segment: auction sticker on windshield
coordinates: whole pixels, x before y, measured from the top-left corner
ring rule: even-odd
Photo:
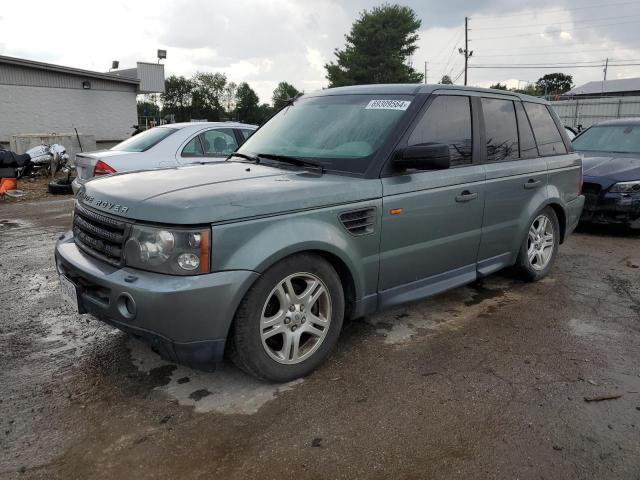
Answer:
[[[409,106],[411,102],[404,100],[394,100],[378,99],[374,99],[369,102],[365,108],[366,109],[375,109],[398,110],[406,110]]]

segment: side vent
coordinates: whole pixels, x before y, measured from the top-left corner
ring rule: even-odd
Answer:
[[[369,208],[342,213],[339,218],[346,229],[354,236],[361,236],[373,233],[376,220],[376,210],[375,207]]]

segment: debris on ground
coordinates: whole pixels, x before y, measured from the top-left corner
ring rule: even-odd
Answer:
[[[605,395],[589,397],[584,397],[585,402],[598,402],[602,401],[613,400],[621,398],[624,394],[613,394],[609,395]]]

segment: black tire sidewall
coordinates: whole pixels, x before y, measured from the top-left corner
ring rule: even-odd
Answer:
[[[547,206],[535,214],[528,223],[527,230],[520,249],[518,265],[526,280],[534,281],[539,280],[547,275],[553,267],[559,250],[560,230],[559,222],[556,214],[552,207]],[[534,221],[541,215],[545,215],[551,221],[553,230],[554,244],[552,256],[545,268],[541,270],[534,269],[530,263],[527,255],[529,230]]]
[[[71,183],[71,181],[63,180],[53,181],[49,182],[48,189],[49,193],[54,194],[69,194],[73,193]]]
[[[298,254],[284,259],[270,268],[256,281],[243,300],[234,320],[232,343],[235,351],[232,357],[239,367],[256,376],[267,380],[280,382],[289,381],[307,375],[323,362],[337,342],[342,326],[345,308],[344,291],[339,277],[334,268],[320,256],[311,254]],[[311,357],[300,363],[291,365],[278,363],[268,355],[263,346],[260,334],[260,321],[265,301],[277,283],[293,273],[304,272],[314,274],[323,281],[330,295],[332,316],[329,330],[319,348]]]

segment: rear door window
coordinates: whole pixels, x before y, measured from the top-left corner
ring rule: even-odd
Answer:
[[[487,162],[493,162],[515,160],[519,158],[519,148],[518,133],[515,110],[513,101],[500,99],[488,98],[481,98],[485,126],[487,157]]]
[[[566,154],[567,151],[561,135],[554,121],[545,105],[528,102],[524,102],[524,106],[532,127],[540,155],[542,156]]]
[[[200,136],[196,136],[187,143],[183,149],[182,153],[182,157],[203,157],[203,152],[199,137]]]
[[[441,143],[449,146],[451,166],[467,165],[472,163],[472,129],[470,99],[465,96],[442,95],[436,97],[430,105],[408,139],[408,146],[430,143]]]
[[[520,158],[525,159],[534,158],[538,156],[538,152],[537,148],[531,127],[523,106],[521,102],[515,102],[515,103],[519,137],[520,149]]]
[[[214,130],[209,130],[201,134],[201,140],[203,147],[205,156],[210,157],[226,157],[237,149],[238,145],[233,129],[216,129]]]

